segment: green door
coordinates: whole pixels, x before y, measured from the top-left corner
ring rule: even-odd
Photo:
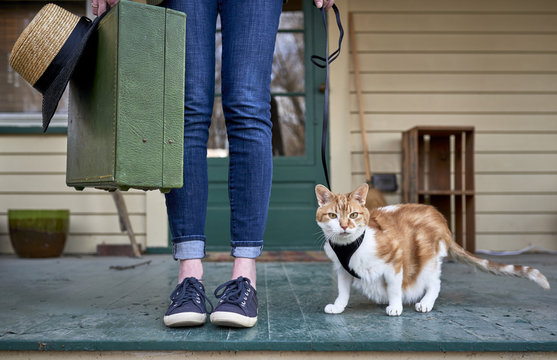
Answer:
[[[314,54],[324,55],[325,39],[319,11],[313,7],[312,1],[290,0],[285,7],[281,20],[273,64],[272,97],[274,172],[271,199],[267,226],[264,238],[266,250],[298,250],[317,249],[321,245],[319,229],[315,222],[316,201],[314,194],[315,184],[325,182],[320,159],[321,133],[323,110],[323,94],[318,89],[325,80],[325,72],[311,65],[310,56]],[[220,98],[216,95],[209,146],[209,198],[206,230],[208,251],[229,251],[230,232],[227,176],[228,168],[226,134]],[[220,90],[220,54],[217,50],[216,88]],[[217,37],[217,46],[220,41],[220,33]]]

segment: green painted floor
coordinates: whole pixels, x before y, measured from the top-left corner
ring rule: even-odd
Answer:
[[[421,314],[406,306],[401,317],[386,317],[383,306],[375,306],[353,290],[350,305],[342,315],[326,315],[322,308],[336,297],[336,278],[329,263],[258,263],[259,321],[255,328],[241,330],[216,327],[209,323],[202,327],[186,329],[169,329],[162,324],[162,316],[169,302],[168,297],[175,284],[177,265],[168,255],[152,255],[140,260],[128,258],[72,257],[44,260],[24,260],[9,256],[0,256],[0,350],[213,350],[401,351],[557,351],[557,257],[548,255],[527,255],[499,258],[502,262],[527,264],[539,268],[547,277],[554,289],[546,291],[523,279],[497,277],[479,272],[460,264],[448,263],[444,265],[441,295],[432,313]],[[231,263],[206,263],[205,286],[210,291],[229,278]],[[134,264],[151,259],[151,264],[119,271],[109,267]]]

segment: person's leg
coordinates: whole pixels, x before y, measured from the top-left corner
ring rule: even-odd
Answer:
[[[253,286],[256,282],[255,269],[255,260],[261,253],[269,203],[272,175],[272,160],[270,102],[270,88],[273,54],[280,15],[282,8],[282,0],[246,1],[225,1],[221,1],[222,44],[222,85],[223,109],[227,127],[230,159],[229,168],[229,194],[231,210],[231,238],[232,254],[235,258],[233,278],[241,275],[250,278]]]
[[[201,260],[205,255],[205,227],[208,190],[207,159],[207,142],[213,107],[214,96],[215,46],[215,34],[217,11],[217,1],[166,0],[162,6],[185,12],[187,16],[186,38],[185,95],[184,120],[184,184],[182,188],[170,191],[166,196],[166,203],[172,237],[174,257],[180,261],[179,282],[188,277],[202,279],[203,273]]]
[[[283,0],[242,1],[232,0],[222,0],[220,9],[222,29],[222,92],[223,110],[226,122],[229,144],[229,195],[231,211],[231,255],[235,257],[232,280],[218,287],[215,294],[220,300],[211,317],[212,323],[225,326],[248,327],[254,326],[257,320],[256,273],[255,260],[261,253],[269,203],[272,178],[272,160],[270,102],[270,88],[273,54]]]
[[[178,277],[178,284],[171,295],[171,303],[164,317],[165,325],[173,327],[201,325],[205,323],[207,314],[205,290],[202,283],[203,269],[201,260],[205,255],[205,227],[208,190],[207,159],[207,142],[213,107],[214,96],[215,46],[215,35],[217,11],[217,0],[167,0],[161,5],[187,13],[184,118],[184,156],[183,160],[184,180],[182,188],[171,190],[166,196],[167,210],[172,237],[174,258],[180,261]]]

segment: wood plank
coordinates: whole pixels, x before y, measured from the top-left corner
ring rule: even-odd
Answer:
[[[522,194],[516,195],[508,194],[496,195],[484,194],[476,196],[476,211],[484,213],[495,212],[499,213],[512,212],[530,213],[534,212],[539,213],[557,213],[557,193],[553,194],[546,194],[542,195],[530,194]]]
[[[497,73],[522,72],[544,73],[557,71],[557,54],[474,54],[464,54],[460,53],[450,54],[443,53],[431,54],[427,53],[403,54],[384,54],[360,53],[359,57],[362,73],[369,72],[448,72]]]
[[[89,214],[96,213],[102,213],[117,214],[115,205],[109,193],[100,191],[94,192],[79,192],[59,194],[31,194],[27,195],[21,194],[12,194],[8,193],[0,194],[0,214],[6,215],[6,209],[22,209],[26,208],[47,209],[52,208],[54,203],[56,207],[68,209],[73,213]],[[124,193],[124,197],[129,213],[145,213],[146,209],[144,193]]]
[[[149,241],[149,246],[154,247],[165,247],[168,243],[169,230],[167,213],[166,209],[165,196],[161,192],[149,191],[142,196],[142,203],[145,208],[145,226],[146,236]],[[129,196],[124,195],[125,200],[128,205],[128,210],[131,211],[135,209],[128,200]]]
[[[66,179],[65,174],[26,174],[25,176],[10,174],[3,174],[0,178],[0,183],[3,185],[0,188],[0,194],[5,193],[74,193],[77,191],[72,187],[66,186]],[[83,192],[101,192],[104,191],[92,188],[85,188]],[[143,190],[131,189],[127,192],[143,193]]]
[[[371,169],[372,173],[395,173],[400,174],[402,165],[401,163],[402,161],[400,153],[388,154],[380,153],[380,154],[371,152],[370,157]],[[353,173],[362,174],[364,173],[364,161],[362,152],[353,152],[351,158],[351,167]]]
[[[476,174],[475,179],[476,195],[483,195],[485,194],[494,195],[498,194],[503,196],[512,195],[543,195],[547,194],[552,196],[557,193],[557,174],[552,173],[542,176],[535,174],[524,174],[510,175],[506,174],[494,175],[490,174],[488,175]],[[351,176],[351,183],[354,188],[365,181],[362,173],[353,173]]]
[[[531,245],[535,245],[548,250],[557,251],[557,243],[555,240],[555,234],[522,234],[524,233],[516,234],[495,234],[477,233],[476,240],[476,249],[501,251],[514,250],[519,250]]]
[[[501,134],[476,132],[476,154],[483,154],[485,160],[494,159],[495,161],[502,161],[500,171],[512,171],[511,166],[518,166],[520,169],[520,159],[527,161],[535,161],[535,163],[524,164],[531,167],[529,171],[553,171],[557,170],[557,162],[554,161],[556,156],[557,148],[557,133],[548,132],[544,134],[515,133],[509,134],[505,133]],[[400,153],[401,149],[401,133],[392,132],[371,132],[366,135],[369,151],[383,153]],[[362,152],[360,137],[359,133],[351,133],[350,150],[354,155]],[[512,158],[518,153],[523,153],[524,158],[517,158],[516,163],[511,164]],[[497,155],[506,155],[501,160],[497,159]],[[543,162],[547,160],[547,164]],[[507,170],[502,170],[506,167]],[[510,154],[503,154],[506,152]]]
[[[340,358],[347,358],[358,360],[380,357],[385,360],[403,360],[409,358],[420,360],[458,360],[469,357],[474,357],[480,360],[493,360],[507,356],[506,352],[482,352],[482,353],[462,351],[458,352],[414,352],[408,351],[392,352],[384,351],[380,352],[362,351],[331,351],[327,352],[307,351],[247,351],[240,354],[236,351],[202,351],[194,353],[196,360],[233,359],[240,355],[250,360],[254,359],[277,360],[334,360]],[[139,358],[154,360],[181,360],[183,355],[177,351],[136,351],[102,351],[103,360],[135,360]],[[40,359],[41,355],[36,351],[0,351],[0,356],[4,360],[19,360],[23,355],[28,359]],[[551,352],[524,352],[516,351],[516,355],[525,360],[553,360],[555,354]],[[100,352],[92,351],[84,351],[79,354],[81,360],[97,360]],[[57,360],[75,360],[75,351],[57,352]]]
[[[288,338],[290,334],[297,338],[303,339],[307,341],[311,341],[313,337],[310,325],[307,323],[305,315],[301,308],[300,304],[299,293],[295,291],[296,284],[292,283],[286,268],[281,264],[268,264],[266,263],[259,266],[258,273],[261,273],[259,277],[258,284],[264,285],[264,293],[258,289],[258,299],[260,294],[264,295],[264,299],[266,306],[263,310],[268,324],[267,329],[268,339],[274,339],[278,341],[283,341]],[[283,321],[286,319],[291,319],[295,321]],[[259,272],[259,268],[264,271]]]
[[[400,93],[392,94],[363,94],[365,112],[427,112],[431,113],[442,112],[456,113],[460,112],[467,113],[476,113],[480,112],[495,113],[523,112],[536,113],[557,113],[557,94],[471,94],[467,93],[459,94],[440,93],[420,94],[404,94]],[[357,112],[357,102],[355,96],[350,96],[350,112]]]
[[[124,233],[121,235],[117,234],[109,235],[70,235],[65,246],[64,253],[71,254],[95,254],[97,251],[97,244],[130,244],[129,237]],[[145,234],[136,234],[136,240],[144,249],[147,244],[147,240]]]
[[[121,232],[119,223],[119,219],[117,215],[99,215],[95,214],[77,215],[71,214],[70,221],[70,234],[74,233],[79,234],[120,234]],[[130,219],[134,233],[140,235],[145,234],[145,215],[130,215]]]
[[[517,213],[513,214],[483,213],[476,213],[476,228],[478,233],[500,233],[504,234],[511,233],[531,233],[535,234],[542,233],[551,233],[556,236],[557,232],[557,223],[555,220],[556,213],[540,214],[523,214]]]
[[[448,113],[444,114],[436,114],[418,113],[412,114],[376,113],[369,113],[365,115],[366,128],[370,131],[380,131],[384,132],[405,131],[416,125],[449,126],[471,126],[475,127],[475,133],[486,132],[557,132],[557,121],[555,121],[555,115],[531,114],[455,114]],[[352,113],[350,117],[350,130],[353,132],[359,131],[357,114]],[[332,121],[348,121],[345,119],[332,119]]]
[[[395,31],[400,32],[470,32],[474,33],[483,32],[506,32],[510,33],[553,32],[557,31],[557,14],[530,14],[526,13],[516,14],[481,14],[475,13],[471,14],[429,13],[385,13],[377,14],[365,12],[356,12],[354,16],[355,27],[357,32]]]
[[[557,48],[557,35],[553,34],[473,34],[447,33],[442,34],[430,33],[425,34],[407,33],[395,34],[373,33],[358,33],[356,36],[359,52],[395,52],[399,51],[406,52],[476,52],[503,53],[554,52]]]
[[[430,0],[417,2],[412,0],[384,1],[372,0],[359,0],[350,2],[350,11],[361,12],[395,12],[406,11],[423,13],[426,12],[453,12],[458,13],[462,12],[487,13],[493,12],[498,13],[517,13],[532,12],[536,11],[545,13],[550,12],[557,12],[557,3],[551,0],[531,0],[526,2],[519,0],[492,0],[488,1],[476,0],[463,1],[455,0]]]
[[[41,154],[46,152],[51,153],[62,154],[66,154],[66,135],[51,135],[45,136],[41,134],[33,135],[5,135],[0,135],[0,154],[27,153]]]
[[[0,174],[3,173],[60,173],[65,174],[66,170],[66,154],[46,155],[11,154],[0,154]]]
[[[400,152],[401,148],[401,142],[402,134],[399,132],[394,132],[390,133],[383,132],[379,133],[375,132],[367,132],[366,137],[369,152],[379,151],[384,152]],[[362,145],[361,136],[359,131],[351,133],[350,138],[350,151],[355,152],[362,152]]]
[[[475,153],[476,167],[476,173],[533,173],[557,172],[557,153],[516,154],[516,153],[511,154],[499,153]]]
[[[548,131],[546,133],[534,134],[524,133],[526,134],[498,134],[476,133],[476,153],[487,152],[505,152],[514,153],[537,152],[553,152],[557,151],[557,133],[553,133]]]
[[[475,159],[476,163],[475,170],[475,174],[509,174],[530,173],[542,176],[546,173],[557,172],[557,153],[531,153],[527,154],[521,153],[516,154],[496,153],[475,153]],[[401,158],[402,154],[400,152],[386,153],[379,149],[380,153],[371,152],[371,162],[376,172],[382,172],[397,173],[401,171]],[[356,173],[363,173],[364,169],[363,164],[363,157],[361,151],[352,151],[352,170]]]
[[[418,74],[400,74],[392,73],[386,74],[368,73],[362,75],[362,84],[364,92],[478,92],[518,92],[522,93],[533,92],[557,92],[557,74],[454,74],[440,73]],[[351,92],[355,92],[353,74],[350,75]]]
[[[14,275],[2,277],[0,286],[13,296],[0,298],[0,305],[9,311],[2,312],[2,322],[9,325],[0,341],[1,348],[12,350],[14,358],[41,356],[36,350],[41,342],[44,350],[55,351],[54,358],[63,357],[66,353],[85,358],[123,358],[184,359],[184,353],[200,359],[213,359],[245,357],[249,360],[266,358],[329,360],[340,358],[397,360],[409,356],[420,360],[437,359],[436,353],[453,360],[474,357],[481,359],[502,358],[511,351],[532,351],[513,355],[530,359],[550,359],[556,346],[554,335],[556,327],[551,315],[555,312],[556,299],[551,292],[545,292],[532,282],[480,273],[465,265],[448,262],[444,263],[442,292],[433,311],[425,316],[406,306],[401,317],[392,318],[385,315],[385,306],[372,303],[358,291],[352,291],[349,305],[342,315],[333,316],[323,313],[324,306],[334,300],[336,293],[335,273],[330,263],[282,263],[258,264],[258,291],[260,320],[255,328],[238,330],[205,325],[199,328],[173,330],[164,327],[161,318],[168,305],[168,296],[176,284],[176,264],[166,256],[147,256],[151,264],[126,271],[110,270],[111,265],[129,265],[139,262],[134,259],[89,257],[42,260],[2,259],[0,270]],[[521,256],[503,260],[538,267],[551,279],[556,278],[551,256]],[[206,289],[213,289],[229,274],[230,264],[208,263],[205,270]],[[487,352],[489,356],[470,354],[463,351]],[[307,278],[312,279],[312,286],[307,286]],[[35,352],[15,352],[22,350],[35,350]],[[38,264],[42,271],[35,271]],[[523,291],[515,291],[518,285]]]
[[[548,174],[541,176],[536,174],[506,175],[488,175],[476,174],[476,192],[478,195],[483,193],[498,194],[533,194],[548,193],[552,195],[557,192],[557,174]]]

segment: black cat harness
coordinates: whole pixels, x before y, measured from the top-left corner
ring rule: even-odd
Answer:
[[[346,245],[342,245],[334,244],[329,240],[329,244],[335,253],[343,268],[354,277],[358,279],[362,279],[354,270],[349,267],[349,263],[352,256],[360,246],[362,242],[365,235],[365,230],[361,236],[354,241]]]

